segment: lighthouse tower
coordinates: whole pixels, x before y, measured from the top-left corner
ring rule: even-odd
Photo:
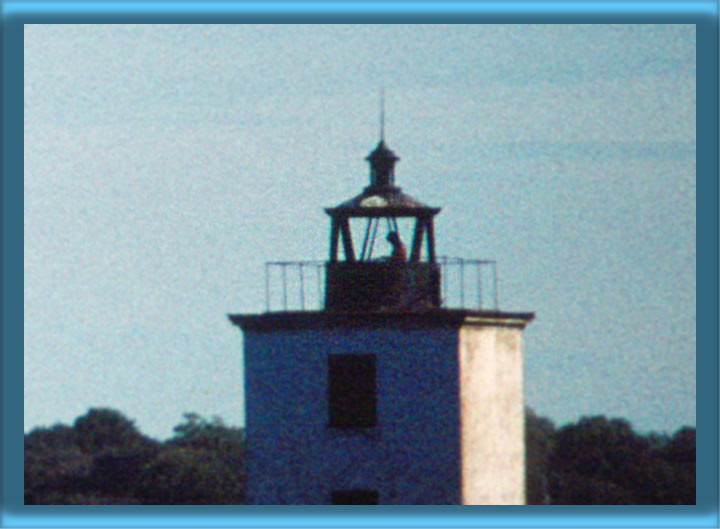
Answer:
[[[482,261],[439,259],[435,253],[434,217],[441,211],[409,196],[395,185],[394,166],[399,159],[382,139],[369,156],[370,182],[359,195],[325,211],[330,217],[329,259],[317,267],[324,272],[322,307],[318,310],[269,310],[262,314],[232,314],[229,319],[243,330],[244,342],[248,499],[251,504],[437,504],[516,505],[525,503],[525,478],[522,333],[534,314],[502,312],[495,307],[452,307],[448,290],[449,265],[482,265]],[[394,248],[391,256],[375,258],[372,252],[391,243]],[[297,266],[303,279],[303,263],[282,263],[284,289],[287,267]],[[399,225],[410,226],[408,233],[402,234]],[[459,284],[464,305],[465,282]]]

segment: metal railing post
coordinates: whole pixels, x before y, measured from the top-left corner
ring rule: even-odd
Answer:
[[[299,263],[299,267],[300,287],[300,294],[301,310],[305,311],[304,289],[303,263]]]
[[[266,301],[266,312],[270,312],[270,292],[269,269],[270,265],[269,263],[265,263],[265,279]]]
[[[460,260],[460,291],[461,301],[460,305],[463,309],[465,308],[464,299],[464,260]]]
[[[482,265],[481,261],[476,263],[476,268],[478,276],[478,309],[483,311],[482,296]]]
[[[498,311],[498,288],[497,269],[496,264],[497,263],[493,262],[493,274],[494,288],[493,286],[494,292],[494,309]]]
[[[325,266],[320,264],[316,264],[317,289],[318,293],[318,308],[324,308],[324,303],[322,295],[322,287],[321,270],[321,266]]]
[[[441,260],[442,262],[441,269],[442,285],[443,295],[441,295],[442,305],[445,306],[447,305],[448,294],[447,287],[448,281],[447,277],[448,273],[447,259],[444,255]]]
[[[283,289],[283,310],[287,311],[287,284],[286,269],[287,263],[282,263],[281,265],[282,269]]]

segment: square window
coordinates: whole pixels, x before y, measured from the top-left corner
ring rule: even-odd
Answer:
[[[377,426],[376,355],[344,354],[346,355],[330,354],[328,364],[329,426],[339,428],[368,427]]]
[[[331,505],[379,505],[379,494],[377,491],[356,489],[354,490],[340,490],[332,492]]]

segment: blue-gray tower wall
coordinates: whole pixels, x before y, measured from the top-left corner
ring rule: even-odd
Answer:
[[[248,501],[253,504],[328,504],[333,490],[363,489],[378,491],[380,504],[461,504],[461,468],[459,412],[458,329],[450,327],[430,328],[365,327],[352,325],[348,327],[290,329],[245,329],[246,416],[248,451]],[[330,354],[376,354],[377,384],[377,427],[352,430],[328,427],[328,358]]]

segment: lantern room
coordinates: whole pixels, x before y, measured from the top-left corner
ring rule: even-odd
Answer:
[[[329,261],[326,270],[325,309],[333,311],[417,310],[440,307],[440,271],[436,262],[433,218],[441,208],[430,207],[404,193],[395,184],[394,165],[400,159],[381,140],[377,146],[366,158],[370,166],[370,185],[364,188],[362,193],[326,211],[331,218]],[[392,253],[383,257],[373,257],[373,253],[383,242],[392,246]],[[410,232],[401,233],[398,221],[410,223]],[[403,236],[409,239],[409,248],[404,245]]]

